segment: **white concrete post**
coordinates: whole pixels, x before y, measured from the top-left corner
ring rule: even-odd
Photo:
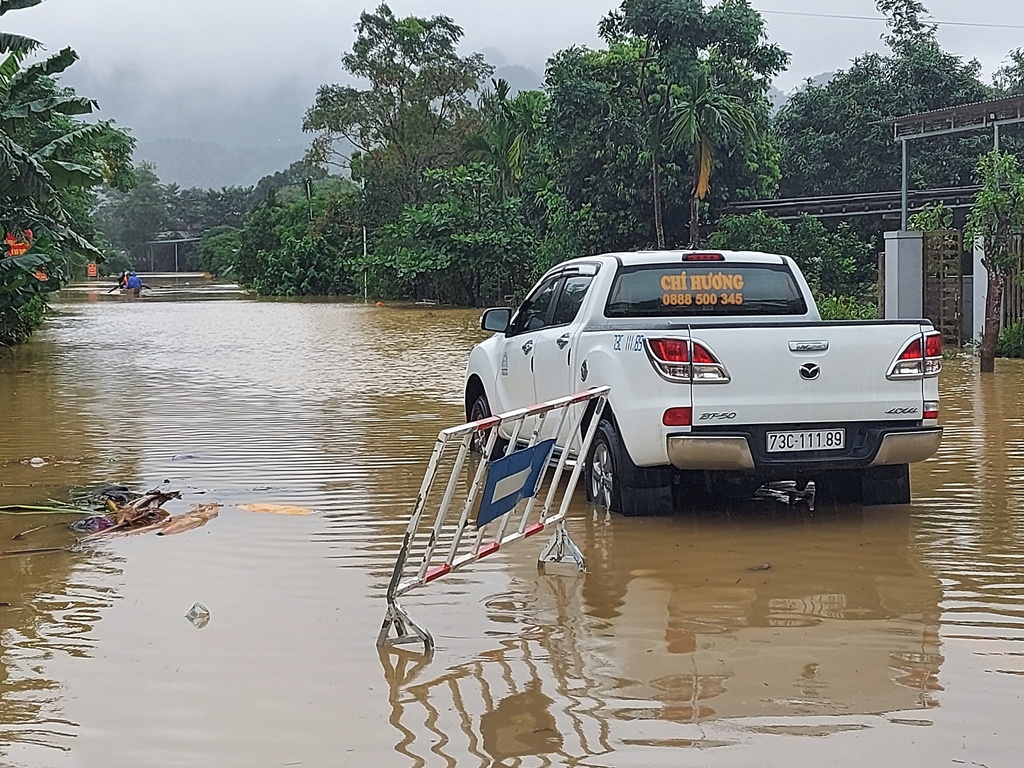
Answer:
[[[886,319],[917,319],[922,317],[923,311],[923,232],[900,230],[884,233],[885,247],[885,298],[884,315]]]
[[[969,338],[980,344],[984,329],[987,299],[988,277],[987,270],[983,264],[984,255],[984,249],[981,238],[977,238],[974,243],[973,254],[973,263],[974,271],[973,282],[972,331]]]

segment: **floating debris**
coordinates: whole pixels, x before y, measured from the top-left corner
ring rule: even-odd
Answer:
[[[107,517],[103,515],[95,515],[71,523],[68,527],[73,531],[80,533],[96,533],[113,527],[114,523]]]
[[[63,552],[71,551],[69,547],[42,547],[22,550],[12,550],[0,551],[0,558],[46,553]]]
[[[45,466],[49,463],[46,460],[40,457],[34,457],[29,460],[28,464],[32,467],[36,467],[36,468]]]
[[[307,508],[296,506],[259,503],[237,505],[238,508],[257,513],[264,513],[288,515],[310,515],[314,512]]]
[[[159,525],[157,535],[162,536],[180,533],[205,525],[208,521],[218,516],[221,505],[217,503],[196,505],[190,512],[170,518]]]
[[[205,606],[199,603],[195,603],[188,613],[184,616],[198,629],[203,629],[209,622],[211,614]]]

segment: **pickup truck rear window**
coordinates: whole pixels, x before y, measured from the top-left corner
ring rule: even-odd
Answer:
[[[802,315],[807,313],[806,303],[790,270],[785,264],[760,264],[720,262],[687,263],[628,266],[619,269],[603,314],[608,318],[627,317],[711,316],[732,315]]]

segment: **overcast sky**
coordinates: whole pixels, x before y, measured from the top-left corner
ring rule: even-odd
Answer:
[[[181,137],[233,143],[305,142],[300,130],[302,112],[312,102],[317,84],[341,81],[340,56],[354,41],[353,25],[362,9],[374,7],[376,0],[47,0],[38,7],[9,13],[0,20],[0,29],[28,34],[42,41],[51,52],[70,44],[82,58],[63,78],[83,95],[99,99],[103,117],[112,117],[143,139]],[[449,15],[465,29],[464,51],[483,51],[494,64],[521,65],[541,74],[548,55],[571,44],[597,45],[597,21],[615,4],[614,0],[390,0],[396,14]],[[754,0],[753,5],[764,13],[771,38],[793,54],[789,70],[777,79],[776,86],[788,91],[810,76],[847,67],[850,60],[867,50],[881,50],[884,27],[871,0]],[[1024,3],[1019,0],[925,0],[935,20],[964,24],[940,26],[939,39],[947,49],[981,62],[988,77],[1014,47],[1024,46]],[[775,12],[873,17],[866,19],[789,15]]]

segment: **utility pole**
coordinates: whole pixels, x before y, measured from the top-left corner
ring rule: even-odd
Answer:
[[[368,303],[368,282],[367,249],[367,232],[364,219],[362,226],[362,235],[364,271],[364,303]],[[361,196],[364,196],[365,186],[365,177],[360,177],[360,184]],[[363,200],[364,206],[363,214],[361,218],[365,218],[365,200]]]

